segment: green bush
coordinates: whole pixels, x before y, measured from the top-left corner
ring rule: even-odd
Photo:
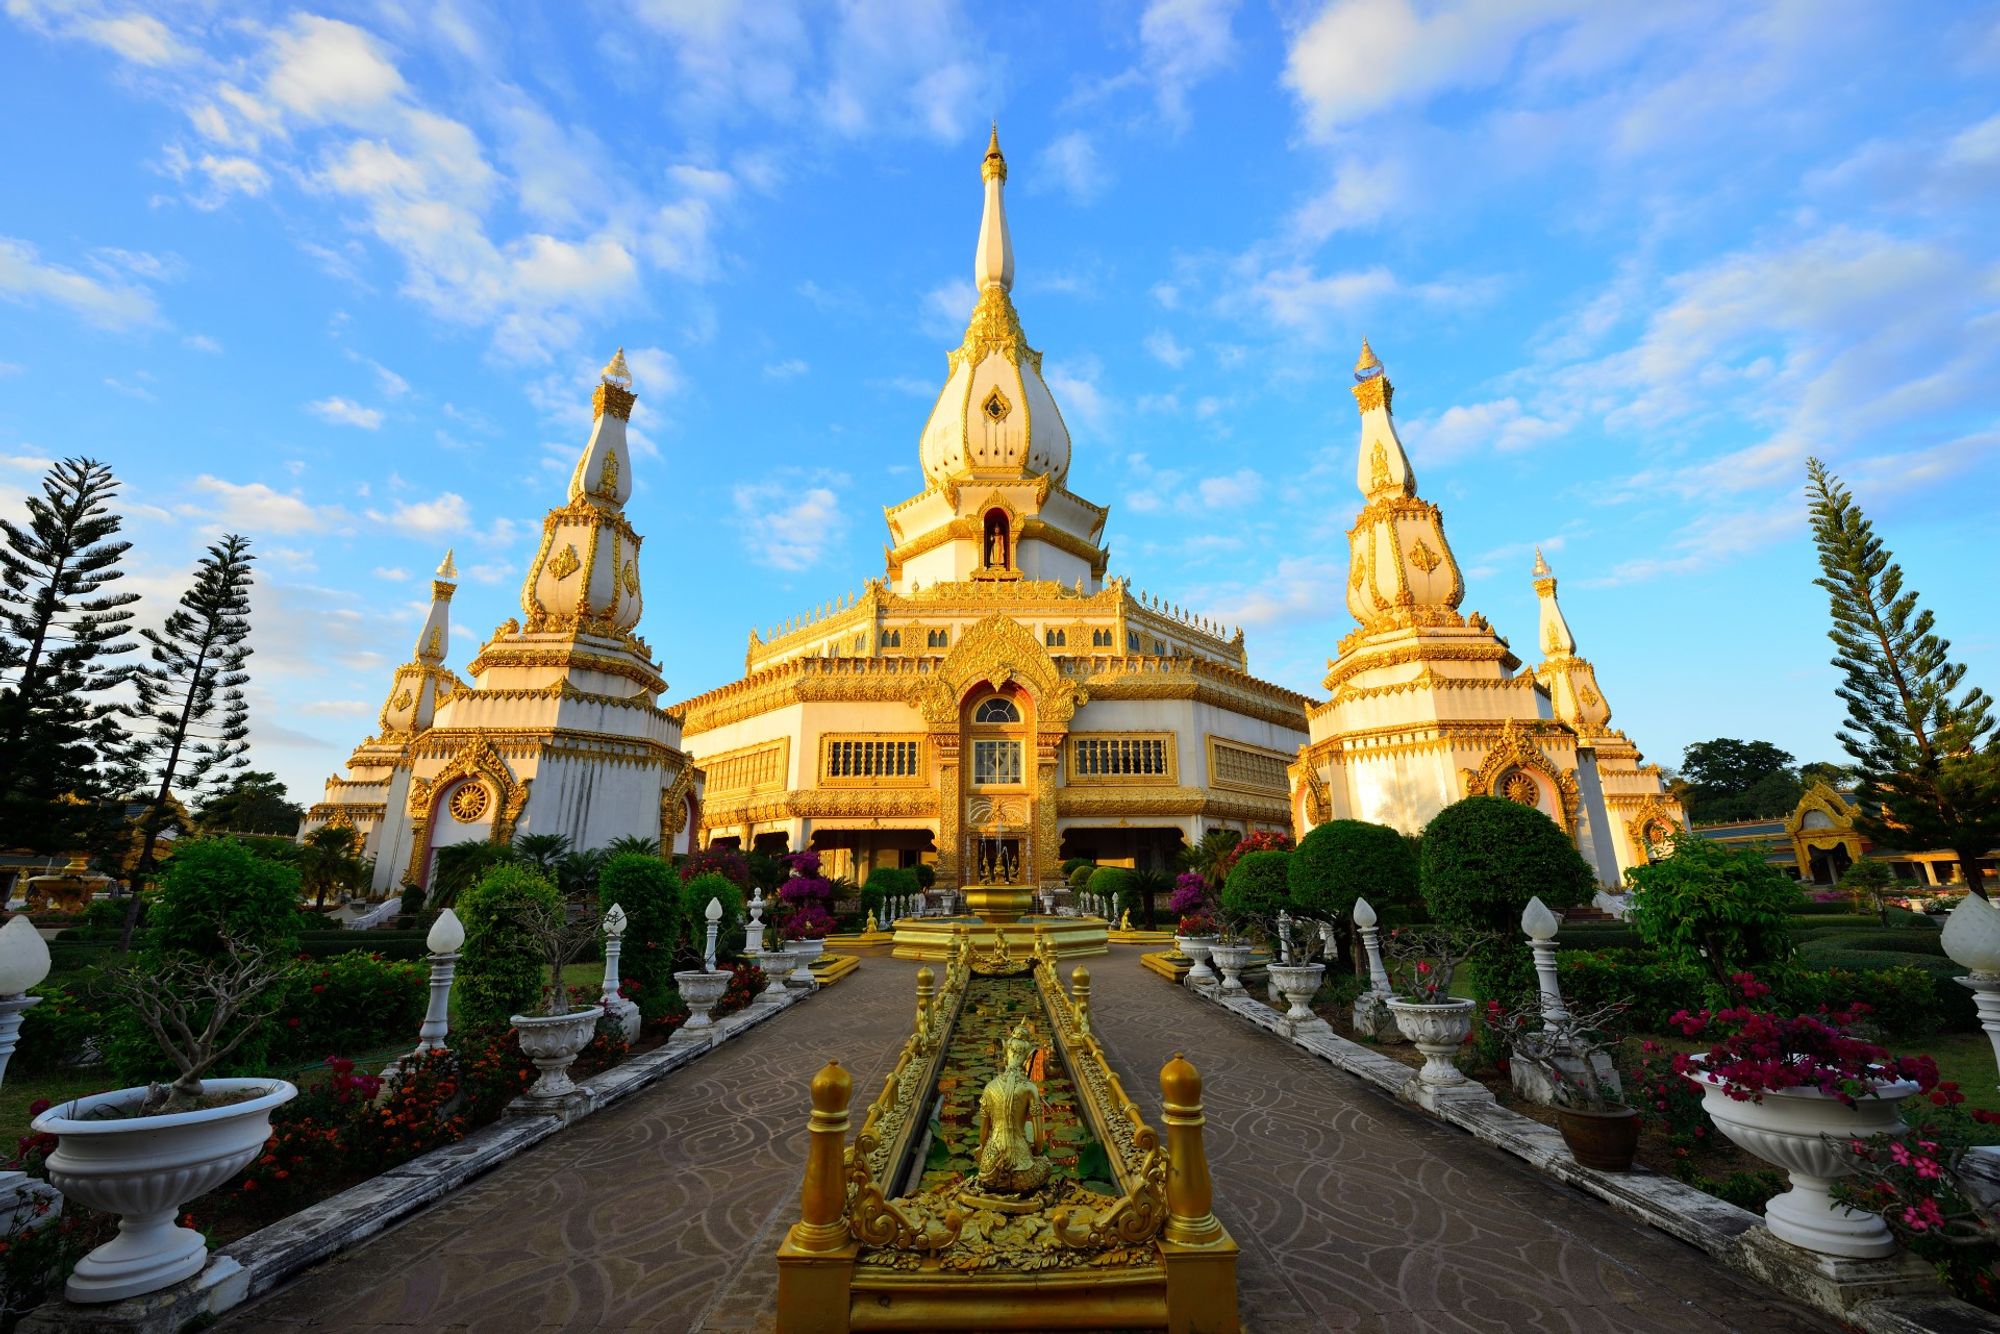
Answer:
[[[427,931],[379,929],[362,932],[343,929],[300,932],[296,952],[314,959],[327,958],[358,950],[396,960],[417,960],[428,956]]]
[[[721,901],[722,913],[718,931],[718,957],[739,952],[743,939],[741,927],[745,914],[745,897],[741,888],[721,873],[707,872],[687,881],[681,887],[681,908],[686,940],[697,960],[705,955],[707,925],[706,908],[712,899]]]
[[[1357,897],[1367,896],[1371,906],[1380,909],[1391,904],[1415,902],[1418,898],[1420,870],[1414,848],[1402,834],[1387,826],[1356,820],[1335,820],[1312,828],[1291,853],[1287,871],[1290,906],[1293,913],[1329,922],[1346,918]]]
[[[1843,931],[1823,934],[1798,932],[1801,953],[1814,954],[1852,950],[1902,952],[1945,957],[1940,934],[1901,930],[1877,930],[1870,931]]]
[[[110,960],[115,950],[115,941],[59,938],[48,942],[52,974],[72,973],[94,968]],[[66,930],[65,937],[76,933]]]
[[[17,1076],[39,1074],[57,1070],[83,1053],[87,1042],[103,1041],[108,1017],[105,1002],[91,992],[87,981],[64,982],[46,981],[34,989],[42,1002],[23,1013],[17,1048],[10,1059],[8,1072]]]
[[[1220,903],[1233,928],[1240,930],[1247,926],[1273,924],[1279,912],[1289,908],[1289,866],[1292,854],[1286,851],[1267,850],[1244,854],[1231,869],[1220,894]]]
[[[1857,1000],[1875,1004],[1876,997],[1870,994],[1867,978],[1883,969],[1918,968],[1929,977],[1939,1024],[1947,1031],[1967,1032],[1979,1030],[1978,1014],[1970,990],[1958,984],[1955,979],[1965,971],[1961,966],[1948,959],[1926,954],[1891,951],[1848,950],[1830,954],[1815,954],[1811,962],[1816,966],[1834,965],[1860,975],[1863,979],[1845,997],[1835,997],[1836,1004]]]
[[[1861,1000],[1870,1006],[1869,1022],[1891,1041],[1904,1041],[1932,1036],[1945,1026],[1946,1016],[1932,970],[1920,966],[1904,965],[1859,969],[1849,965],[1853,955],[1844,955],[1828,967],[1792,967],[1770,971],[1768,979],[1773,988],[1769,1008],[1786,1013],[1810,1013],[1823,1008],[1835,1011]]]
[[[934,887],[936,882],[936,868],[928,863],[919,863],[916,867],[912,868],[920,890],[928,891]]]
[[[544,875],[522,864],[503,864],[492,868],[458,898],[457,910],[467,933],[456,975],[456,997],[460,1023],[469,1029],[507,1028],[513,1014],[535,1014],[546,984],[547,964],[520,921],[527,914],[561,911],[563,899]]]
[[[912,869],[880,867],[870,872],[861,890],[861,910],[864,917],[869,912],[876,912],[881,925],[880,915],[884,898],[892,895],[897,896],[914,895],[919,889],[917,878]]]
[[[1592,951],[1614,949],[1642,949],[1645,943],[1637,931],[1624,925],[1589,924],[1563,927],[1557,939],[1560,950]]]
[[[1649,950],[1607,950],[1598,952],[1562,952],[1558,957],[1559,981],[1567,1007],[1574,1012],[1586,1012],[1624,999],[1633,1002],[1625,1020],[1631,1030],[1650,1032],[1665,1031],[1672,1016],[1679,1010],[1697,1011],[1704,1002],[1705,974],[1698,968],[1658,961]]]
[[[1632,921],[1646,942],[1667,960],[1703,967],[1719,987],[1736,971],[1759,971],[1787,959],[1792,951],[1790,910],[1803,899],[1799,885],[1769,865],[1760,851],[1730,848],[1695,834],[1676,835],[1670,855],[1649,865],[1632,868],[1627,874],[1634,887]]]
[[[626,992],[639,1006],[644,1019],[650,1021],[668,1012],[675,999],[673,974],[678,943],[683,937],[682,885],[672,868],[659,857],[623,852],[612,857],[601,870],[598,883],[600,907],[606,911],[615,903],[624,910],[628,923],[621,952],[620,969]]]
[[[412,882],[404,882],[400,892],[399,913],[406,916],[415,916],[423,913],[426,905],[427,893],[423,886]]]
[[[1093,863],[1089,858],[1081,857],[1073,857],[1062,861],[1060,871],[1065,880],[1069,880],[1078,869],[1093,867]]]
[[[1858,920],[1867,920],[1880,926],[1880,920],[1870,915],[1864,918],[1858,917],[1854,912],[1854,906],[1851,900],[1843,898],[1839,900],[1823,901],[1803,899],[1789,910],[1795,916],[1856,916]]]
[[[1497,931],[1518,937],[1520,917],[1530,898],[1539,896],[1547,907],[1558,911],[1590,901],[1597,887],[1593,874],[1566,834],[1541,811],[1504,798],[1477,796],[1461,800],[1440,812],[1424,830],[1420,858],[1420,892],[1433,920],[1442,925]]]
[[[81,926],[73,929],[79,931],[83,939],[117,942],[122,935],[129,897],[92,899],[84,909]],[[155,895],[141,897],[137,930],[143,932],[147,924],[149,914]]]
[[[429,968],[422,963],[377,958],[359,949],[301,966],[285,983],[285,999],[276,1016],[267,1022],[275,1032],[266,1060],[280,1069],[338,1055],[350,1056],[404,1042],[413,1044],[427,1005]]]
[[[160,888],[149,911],[144,949],[155,957],[180,951],[206,958],[223,954],[225,934],[240,947],[261,947],[283,956],[295,951],[298,932],[299,874],[294,868],[256,855],[236,839],[200,839],[177,847],[160,875]]]
[[[1073,868],[1066,873],[1069,886],[1073,892],[1083,892],[1088,888],[1089,883],[1097,868],[1094,863],[1086,862]]]
[[[1144,905],[1139,894],[1137,879],[1133,872],[1125,868],[1104,866],[1093,868],[1086,882],[1087,891],[1101,896],[1114,905],[1114,925],[1117,915],[1128,911],[1136,915],[1143,915]]]

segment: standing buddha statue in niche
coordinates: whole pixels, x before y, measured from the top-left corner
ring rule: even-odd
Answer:
[[[1024,1019],[1008,1036],[1005,1046],[1005,1068],[987,1084],[980,1098],[981,1138],[976,1179],[982,1189],[1003,1194],[1025,1195],[1041,1187],[1048,1178],[1047,1137],[1041,1092],[1027,1072],[1028,1062],[1037,1049]]]

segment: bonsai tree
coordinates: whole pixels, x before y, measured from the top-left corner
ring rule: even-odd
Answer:
[[[1560,1106],[1595,1112],[1609,1112],[1629,1105],[1618,1083],[1597,1076],[1597,1071],[1611,1068],[1610,1055],[1620,1047],[1619,1022],[1634,1002],[1623,998],[1583,1012],[1568,1012],[1552,1018],[1541,1010],[1508,1009],[1489,1001],[1484,1017],[1485,1027],[1506,1045],[1512,1058],[1534,1067],[1547,1080]]]
[[[1692,833],[1675,835],[1670,856],[1648,866],[1631,868],[1627,874],[1635,889],[1630,918],[1643,939],[1667,960],[1705,969],[1716,984],[1727,990],[1733,976],[1791,956],[1790,914],[1803,903],[1803,889],[1768,864],[1761,853],[1749,849],[1735,850]]]
[[[288,965],[261,946],[242,943],[224,933],[220,957],[202,958],[179,950],[150,966],[120,968],[104,974],[103,985],[135,1014],[179,1074],[169,1086],[150,1081],[137,1114],[173,1113],[197,1106],[203,1095],[203,1077],[239,1049],[280,1006],[283,994],[275,986],[289,973]]]
[[[1840,878],[1837,887],[1855,897],[1857,907],[1865,901],[1885,927],[1889,925],[1887,893],[1898,886],[1891,865],[1881,860],[1864,857],[1854,862]]]
[[[1383,943],[1396,995],[1403,1000],[1421,1004],[1442,1004],[1453,1000],[1451,989],[1457,970],[1491,941],[1490,934],[1464,928],[1412,928],[1393,929]]]
[[[564,975],[566,967],[597,938],[601,923],[595,913],[578,910],[576,905],[561,899],[528,898],[515,909],[516,922],[523,936],[533,945],[548,971],[542,998],[542,1014],[553,1017],[570,1014],[572,1009]]]

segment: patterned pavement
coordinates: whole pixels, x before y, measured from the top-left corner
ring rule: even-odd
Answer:
[[[1132,948],[1091,962],[1095,1024],[1130,1090],[1157,1125],[1159,1066],[1180,1049],[1202,1070],[1218,1212],[1242,1246],[1239,1285],[1246,1328],[1261,1334],[1330,1330],[1464,1334],[1833,1330],[1835,1326],[1726,1271],[1703,1255],[1558,1184],[1144,973]],[[878,956],[824,994],[489,1174],[403,1225],[224,1319],[228,1330],[445,1330],[492,1334],[550,1330],[763,1331],[772,1328],[773,1250],[796,1213],[810,1075],[829,1056],[855,1075],[856,1114],[878,1090],[912,1017],[915,965]]]

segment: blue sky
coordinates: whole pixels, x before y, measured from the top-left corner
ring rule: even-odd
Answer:
[[[1111,507],[1112,568],[1171,601],[1246,628],[1255,672],[1312,694],[1340,636],[1356,423],[1347,374],[1364,333],[1387,364],[1423,495],[1440,502],[1476,608],[1531,653],[1535,543],[1561,576],[1565,610],[1623,725],[1655,760],[1714,735],[1770,738],[1804,758],[1836,758],[1834,680],[1800,491],[1808,451],[1850,482],[1982,684],[2000,684],[1991,584],[2000,444],[2000,25],[1991,6],[1839,4],[1164,0],[1084,6],[885,3],[261,4],[0,1],[0,500],[11,509],[47,458],[88,452],[125,478],[135,586],[161,616],[202,544],[223,529],[250,533],[260,553],[253,758],[308,799],[372,725],[393,666],[407,657],[441,550],[458,548],[455,667],[510,613],[537,528],[586,436],[593,371],[622,343],[641,392],[634,523],[646,537],[647,634],[679,699],[740,675],[746,635],[881,574],[882,507],[917,490],[916,438],[968,313],[987,119],[1000,118],[1021,311],[1075,438],[1071,488]]]

